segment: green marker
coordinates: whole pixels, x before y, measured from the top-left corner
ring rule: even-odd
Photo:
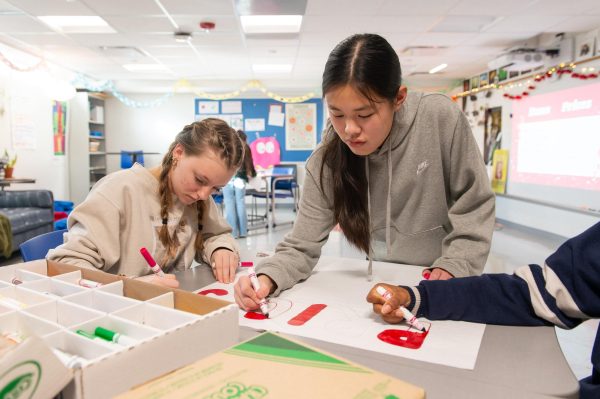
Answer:
[[[76,331],[77,334],[92,340],[100,338],[95,335],[91,333],[80,329]]]
[[[131,346],[138,342],[134,339],[125,335],[106,329],[102,327],[97,327],[94,332],[96,336],[108,341],[116,343],[122,345],[127,346]]]

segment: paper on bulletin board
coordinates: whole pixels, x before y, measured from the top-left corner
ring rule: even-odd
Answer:
[[[270,299],[270,318],[266,320],[252,320],[244,317],[245,312],[240,310],[240,325],[256,329],[286,333],[359,348],[376,352],[465,369],[473,369],[475,364],[486,325],[481,324],[453,321],[443,321],[423,322],[431,327],[421,347],[417,349],[411,349],[388,344],[378,339],[377,335],[384,330],[393,329],[415,331],[404,323],[391,325],[384,322],[372,312],[372,305],[366,302],[365,298],[370,289],[378,282],[409,285],[417,285],[421,278],[422,267],[377,262],[373,264],[374,276],[371,282],[367,281],[366,274],[367,262],[354,259],[339,259],[322,257],[310,278],[285,291],[278,297]],[[327,306],[311,319],[299,326],[288,324],[290,320],[313,304],[323,304]],[[214,283],[199,290],[220,289],[228,293],[217,298],[234,302],[233,284]],[[246,272],[240,267],[237,278]]]
[[[221,104],[221,113],[226,114],[241,114],[242,112],[242,102],[240,101],[222,101]]]
[[[201,121],[208,118],[215,118],[220,119],[224,121],[231,127],[236,130],[243,130],[243,123],[244,119],[242,114],[216,114],[212,115],[198,114],[194,117],[196,121]]]
[[[285,130],[286,136],[286,148],[288,151],[293,150],[312,150],[316,147],[317,139],[316,128],[317,124],[316,117],[317,109],[315,103],[301,103],[299,104],[286,104],[285,111],[287,121]]]
[[[198,113],[203,114],[218,114],[219,112],[219,102],[217,101],[199,101],[198,104]]]
[[[265,119],[263,118],[249,118],[244,120],[245,126],[245,131],[248,132],[256,131],[256,132],[265,130]]]
[[[282,127],[284,126],[285,118],[285,114],[283,113],[274,113],[270,112],[268,118],[268,125]]]

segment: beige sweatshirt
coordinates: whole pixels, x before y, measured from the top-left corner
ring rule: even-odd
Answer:
[[[177,256],[166,264],[161,264],[166,252],[158,237],[158,233],[162,225],[158,192],[159,186],[158,180],[143,166],[136,164],[131,168],[113,173],[100,180],[93,188],[84,202],[75,208],[68,218],[68,232],[65,236],[65,243],[48,253],[47,259],[90,268],[97,268],[110,273],[131,276],[140,276],[152,273],[138,250],[145,246],[166,272],[180,271],[190,267],[195,257],[198,262],[208,262],[213,251],[219,248],[227,248],[237,253],[238,249],[229,226],[220,214],[212,198],[207,201],[207,208],[202,219],[202,233],[204,237],[204,249],[202,254],[195,254],[194,243],[198,230],[197,210],[195,205],[185,206],[174,196],[173,205],[168,218],[168,225],[171,235],[176,228],[180,244]]]

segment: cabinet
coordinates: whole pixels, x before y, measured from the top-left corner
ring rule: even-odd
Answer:
[[[69,175],[69,185],[70,199],[77,204],[81,203],[86,197],[92,186],[107,174],[106,141],[104,102],[106,96],[100,93],[79,92],[71,101],[70,125],[68,141]]]

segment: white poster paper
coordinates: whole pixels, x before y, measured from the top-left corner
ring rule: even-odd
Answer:
[[[485,329],[485,324],[450,321],[432,321],[421,320],[430,330],[419,349],[410,349],[385,343],[377,338],[378,334],[388,329],[416,331],[404,323],[391,325],[384,322],[372,312],[372,305],[366,302],[365,297],[372,286],[377,282],[391,282],[395,284],[417,285],[421,278],[422,267],[377,262],[373,263],[374,274],[372,283],[366,280],[367,262],[355,259],[345,259],[322,257],[310,278],[269,301],[269,310],[270,318],[266,320],[252,320],[244,317],[245,312],[240,310],[240,325],[260,330],[267,330],[296,335],[402,357],[465,369],[473,369],[475,364]],[[322,304],[327,306],[311,319],[300,325],[292,325],[288,322],[308,307],[316,304]],[[218,288],[226,290],[228,294],[217,298],[234,302],[233,284],[214,283],[197,291]],[[237,277],[246,272],[243,268],[239,268]]]
[[[242,102],[240,101],[222,101],[221,104],[221,113],[226,114],[241,114],[242,112]]]
[[[274,113],[270,112],[268,118],[268,125],[275,126],[283,127],[285,122],[285,114],[283,113]]]
[[[198,112],[201,114],[218,114],[219,112],[219,102],[217,101],[199,101],[198,104]]]
[[[293,150],[312,150],[316,147],[317,141],[316,127],[317,125],[317,111],[316,104],[312,103],[301,103],[299,104],[286,104],[285,111],[287,121],[285,130],[286,140],[286,148],[288,151]]]
[[[11,117],[12,144],[15,149],[36,149],[37,141],[35,135],[34,108],[32,98],[20,95],[13,95],[11,98],[11,107],[10,111]]]
[[[245,125],[245,129],[243,129],[247,132],[256,131],[264,131],[265,129],[265,119],[263,118],[249,118],[244,121]]]

